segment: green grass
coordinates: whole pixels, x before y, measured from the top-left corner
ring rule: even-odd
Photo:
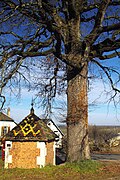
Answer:
[[[84,160],[86,161],[81,161],[78,163],[67,163],[66,166],[72,169],[77,172],[84,173],[96,173],[101,167],[102,166],[100,162],[95,161],[91,160]]]
[[[0,159],[0,180],[35,180],[45,180],[43,179],[52,180],[58,180],[56,179],[63,180],[77,180],[82,179],[79,177],[82,177],[82,174],[90,174],[88,175],[96,174],[98,169],[101,167],[101,166],[102,165],[95,161],[82,161],[79,163],[65,163],[64,165],[58,166],[47,166],[43,168],[27,169],[13,168],[15,169],[4,169],[3,167],[3,163]]]

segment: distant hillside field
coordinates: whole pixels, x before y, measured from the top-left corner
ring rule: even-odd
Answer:
[[[116,134],[120,132],[120,126],[101,126],[93,125],[89,125],[89,135],[94,131],[96,130],[97,131],[109,133],[109,135],[112,134],[110,135]],[[60,125],[59,127],[64,134],[66,135],[67,133],[67,126],[63,125]]]
[[[110,148],[109,143],[108,143],[110,139],[114,137],[119,133],[120,133],[120,126],[102,126],[90,125],[89,128],[89,136],[90,150],[91,152],[95,151],[106,152],[110,153],[108,152],[120,153],[120,144],[119,142],[119,146],[113,147]],[[64,137],[63,144],[64,142],[63,147],[64,149],[65,147],[65,152],[66,152],[67,136],[67,127],[62,125],[63,126],[59,126],[59,127],[64,134],[65,135]]]

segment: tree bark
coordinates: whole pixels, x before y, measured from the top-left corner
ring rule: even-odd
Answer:
[[[67,77],[68,75],[68,82],[67,97],[68,105],[67,124],[67,149],[67,161],[70,162],[79,162],[80,160],[89,159],[90,159],[90,155],[88,139],[88,111],[87,84],[87,65],[85,65],[79,74],[74,72],[76,71],[74,70],[70,70],[70,68],[68,68]]]

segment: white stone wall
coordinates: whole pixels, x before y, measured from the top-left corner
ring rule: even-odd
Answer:
[[[37,148],[41,149],[40,150],[40,156],[37,156],[37,165],[41,166],[40,167],[40,168],[45,166],[45,158],[47,154],[47,151],[45,142],[37,142]]]
[[[4,168],[8,168],[8,164],[11,163],[12,163],[12,155],[10,155],[10,150],[12,147],[12,141],[5,141],[5,157]]]
[[[53,164],[54,165],[56,165],[56,144],[55,143],[57,142],[54,142],[53,149],[54,153]]]

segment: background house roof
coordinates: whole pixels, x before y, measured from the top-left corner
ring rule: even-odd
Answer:
[[[30,114],[26,117],[15,127],[7,134],[4,137],[5,140],[18,141],[51,141],[55,140],[56,136],[57,137],[50,128],[46,125],[44,121],[34,114],[34,110],[32,107]]]
[[[10,121],[14,122],[14,120],[2,112],[0,112],[0,121]]]
[[[49,124],[49,122],[53,122],[52,123],[57,129],[61,134],[63,137],[64,135],[60,128],[56,125],[52,119],[43,119],[43,121],[47,124]]]

